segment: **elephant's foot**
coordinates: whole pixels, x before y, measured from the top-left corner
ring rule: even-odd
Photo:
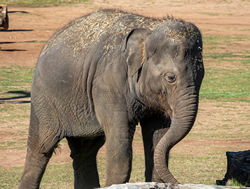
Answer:
[[[38,153],[34,153],[29,150],[27,152],[26,161],[24,169],[20,183],[19,188],[20,189],[38,189],[40,185],[41,179],[43,175],[47,164],[49,160],[52,155],[53,151],[47,154]]]

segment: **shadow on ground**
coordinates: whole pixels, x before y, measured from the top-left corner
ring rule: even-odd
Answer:
[[[24,91],[9,91],[4,93],[5,94],[14,94],[14,96],[12,97],[0,98],[0,104],[7,103],[30,103],[30,100],[21,100],[19,99],[29,98],[30,96],[30,92]],[[16,96],[17,95],[19,96]]]

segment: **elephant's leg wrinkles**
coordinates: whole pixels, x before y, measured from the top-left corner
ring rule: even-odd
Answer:
[[[132,144],[131,140],[125,140],[119,141],[121,142],[115,141],[107,140],[107,173],[106,186],[109,186],[116,183],[125,183],[129,181],[132,164],[132,147],[131,149]],[[119,145],[117,147],[116,143],[117,144]]]
[[[128,129],[128,126],[124,127],[120,126],[118,130],[115,129],[111,132],[106,133],[107,156],[107,173],[106,186],[109,186],[116,183],[125,183],[129,181],[132,165],[132,143],[134,131],[134,129]],[[116,123],[119,124],[119,122]]]
[[[51,125],[56,125],[56,122],[50,122],[47,120],[42,120],[37,117],[35,109],[32,103],[31,105],[31,115],[29,133],[26,160],[19,189],[39,188],[41,180],[47,165],[53,153],[54,149],[57,145],[60,140],[59,134],[53,130],[49,129]],[[45,116],[49,119],[51,115],[47,114]]]
[[[132,142],[135,129],[135,125],[129,122],[128,117],[128,112],[125,108],[127,105],[125,100],[122,96],[118,96],[114,93],[105,91],[98,91],[101,95],[96,97],[96,102],[99,102],[99,104],[95,106],[96,115],[100,124],[104,131],[106,139],[107,158],[106,175],[106,186],[109,186],[113,184],[118,184],[125,183],[129,181],[131,171],[132,163]],[[102,101],[99,100],[102,99]]]
[[[26,161],[25,165],[24,170],[21,181],[22,181],[19,186],[19,189],[38,188],[39,188],[41,179],[43,175],[46,168],[46,166],[49,160],[52,155],[53,151],[49,152],[51,153],[46,154],[38,153],[40,154],[34,153],[28,149],[26,157]]]
[[[19,184],[19,189],[38,188],[39,188],[42,177],[45,171],[47,165],[53,153],[54,149],[59,141],[60,140],[54,140],[54,137],[47,137],[46,143],[44,144],[46,147],[50,146],[50,148],[44,148],[31,136],[29,136],[29,144],[32,140],[32,149],[30,144],[27,150],[26,160],[24,169],[20,185]]]

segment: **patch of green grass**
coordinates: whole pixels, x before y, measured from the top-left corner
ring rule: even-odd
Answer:
[[[1,150],[6,149],[12,147],[17,143],[12,141],[11,141],[8,141],[4,142],[0,142],[0,149],[3,149]]]
[[[42,180],[40,188],[43,189],[53,189],[70,188],[74,189],[74,185],[73,170],[72,166],[69,162],[68,164],[56,165],[48,165],[45,173]],[[0,167],[0,188],[18,188],[19,180],[20,180],[23,169],[23,167],[14,167],[10,168]]]
[[[18,181],[20,180],[21,176],[21,174],[23,167],[8,168],[4,167],[0,167],[0,188],[6,189],[11,188],[18,188]]]
[[[145,164],[144,166],[145,159],[143,154],[136,154],[135,156],[134,154],[133,160],[131,176],[130,182],[134,183],[139,182],[144,182],[145,180],[144,176],[145,168]]]
[[[101,187],[104,187],[105,186],[106,176],[106,158],[102,156],[98,156],[97,158],[98,170],[100,183]]]
[[[24,142],[18,142],[9,141],[5,142],[0,142],[0,149],[3,150],[13,149],[20,150],[26,149],[27,145],[26,147],[26,141]]]
[[[250,37],[248,36],[231,35],[230,36],[214,35],[203,35],[203,41],[204,45],[218,45],[220,44],[222,46],[227,47],[227,45],[238,44],[239,42],[249,40]]]
[[[217,157],[213,155],[214,156],[203,156],[205,155],[197,156],[189,154],[171,154],[170,152],[169,168],[172,173],[176,178],[176,179],[182,183],[186,183],[201,184],[199,183],[210,185],[215,185],[215,183],[216,179],[225,177],[224,176],[226,171],[224,167],[222,166],[218,166],[218,164],[224,164],[226,160],[224,156],[224,158],[217,158],[221,156],[221,154],[217,155]],[[180,165],[182,166],[177,166]],[[193,179],[196,178],[198,179]]]
[[[244,185],[240,183],[237,179],[233,178],[232,179],[227,181],[227,182],[226,184],[224,180],[219,180],[217,181],[218,185],[223,185],[223,186],[227,185],[225,186],[236,187],[246,187]]]
[[[214,13],[205,12],[200,14],[203,14],[211,16],[219,16],[219,14],[218,13]]]
[[[63,188],[73,188],[74,184],[74,173],[71,162],[66,164],[58,165],[52,165],[50,164],[48,165],[45,173],[41,183],[41,188]]]
[[[204,53],[203,56],[205,58],[221,59],[227,58],[231,58],[240,57],[239,55],[235,55],[232,53],[218,53],[215,52],[211,53]]]
[[[233,62],[231,61],[235,62],[239,60],[240,62],[239,58],[244,60],[245,58],[248,62],[249,63],[250,63],[250,59],[249,61],[250,56],[246,55],[235,54],[231,53],[220,53],[215,52],[211,53],[204,53],[203,56],[206,60],[206,58],[218,59],[220,63],[221,62],[224,61],[222,62],[228,61]],[[236,59],[237,58],[239,59]]]
[[[9,67],[3,66],[1,67],[0,68],[0,78],[1,82],[0,89],[0,97],[4,97],[13,96],[13,94],[4,93],[2,92],[15,91],[30,91],[32,81],[34,70],[36,68],[30,67],[15,66]]]
[[[238,181],[238,180],[233,178],[230,184],[230,186],[239,187],[246,187],[242,184]]]
[[[18,104],[7,103],[3,104],[0,104],[0,124],[10,128],[16,126],[22,126],[24,122],[25,125],[25,129],[27,126],[27,120],[29,119],[30,111],[30,104],[27,103],[23,104]],[[23,130],[22,132],[24,132]]]
[[[250,88],[249,84],[250,78],[250,68],[242,69],[237,69],[215,68],[206,68],[206,72],[205,77],[203,81],[200,93],[201,100],[204,101],[245,101],[250,102]]]
[[[87,2],[87,0],[2,0],[2,2],[0,3],[7,4],[13,6],[17,6],[34,7],[45,7],[56,6],[67,5],[77,3]]]
[[[224,132],[220,133],[219,134],[218,132],[218,128],[217,130],[208,130],[210,129],[206,130],[206,132],[213,131],[215,133],[202,133],[203,132],[195,133],[189,133],[189,137],[196,137],[209,138],[211,140],[212,138],[217,139],[215,138],[220,139],[230,139],[239,138],[238,133],[236,134],[227,132],[227,135],[224,134]],[[247,135],[241,135],[241,138],[249,138],[249,135],[245,134]],[[228,130],[230,129],[220,128],[222,131],[222,129],[224,130]],[[218,134],[214,134],[217,133],[218,133]]]
[[[214,46],[209,46],[211,47],[207,47],[207,49],[212,49],[210,50],[219,49],[226,49],[226,47]]]
[[[25,135],[21,135],[25,138],[13,138],[12,141],[8,141],[0,142],[0,149],[3,150],[13,149],[20,150],[26,149],[27,145],[27,140],[26,135],[27,137],[27,133],[26,131]],[[18,134],[14,133],[14,136]],[[3,132],[2,134],[4,134]]]
[[[22,43],[44,43],[48,42],[43,40],[39,41],[35,40],[33,41],[29,41],[19,42]]]
[[[221,134],[217,134],[205,133],[189,133],[189,137],[195,137],[210,138],[225,138],[225,136]],[[228,138],[233,138],[231,136],[227,135]]]

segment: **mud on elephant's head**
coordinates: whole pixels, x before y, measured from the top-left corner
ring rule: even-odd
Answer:
[[[135,92],[142,102],[151,108],[161,110],[167,115],[171,117],[171,125],[169,130],[156,146],[154,158],[155,167],[163,182],[179,183],[170,173],[166,165],[166,160],[165,156],[173,146],[186,136],[192,127],[196,117],[198,106],[199,91],[204,74],[204,69],[202,55],[202,37],[200,32],[197,27],[190,23],[182,22],[178,21],[170,25],[163,25],[153,30],[143,28],[135,29],[127,36],[125,47],[125,55],[128,66],[129,75],[133,78],[133,84]]]

